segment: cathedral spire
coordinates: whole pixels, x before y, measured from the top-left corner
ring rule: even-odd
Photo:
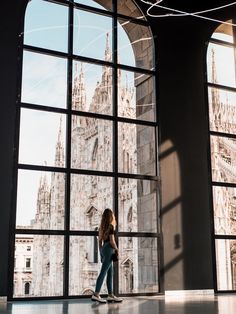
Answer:
[[[84,67],[82,61],[80,67],[79,81],[80,83],[84,84]]]
[[[211,51],[212,67],[212,83],[216,84],[218,83],[216,70],[215,57],[215,52],[213,48]]]
[[[128,85],[129,87],[128,80],[128,75],[126,73],[126,89],[128,92]]]
[[[62,167],[64,167],[64,147],[62,141],[62,115],[60,118],[60,122],[58,134],[58,138],[56,146],[55,162],[55,166]]]
[[[212,107],[215,108],[219,106],[220,104],[220,97],[219,92],[217,88],[212,87],[211,89],[212,103]],[[213,48],[211,51],[212,55],[211,60],[212,58],[212,83],[214,84],[218,84],[217,75],[215,60],[215,52]]]
[[[34,220],[32,221],[35,229],[36,228],[41,229],[41,225],[43,225],[45,229],[49,227],[48,222],[49,222],[50,208],[50,191],[48,179],[47,174],[47,172],[41,174],[38,190],[37,197],[37,203],[36,214]],[[45,164],[46,166],[46,161]]]
[[[44,189],[47,190],[48,188],[48,182],[46,172],[44,173],[42,173],[40,177],[40,181],[39,186],[40,189]],[[44,162],[44,166],[47,166],[47,162],[45,160]]]
[[[105,61],[110,61],[110,62],[112,61],[111,52],[110,46],[109,43],[109,34],[107,31],[106,36],[106,41],[105,56]]]
[[[83,63],[81,63],[80,72],[78,75],[78,65],[76,62],[75,67],[75,75],[73,87],[72,96],[72,108],[75,110],[85,111],[86,109],[86,92],[85,87],[84,70]]]

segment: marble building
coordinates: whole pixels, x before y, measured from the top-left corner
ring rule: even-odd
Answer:
[[[33,252],[33,237],[29,235],[19,235],[16,237],[15,246],[14,271],[14,293],[15,297],[24,295],[29,297],[31,294],[32,272]]]

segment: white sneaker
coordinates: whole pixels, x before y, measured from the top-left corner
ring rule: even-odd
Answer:
[[[124,299],[114,296],[116,295],[112,295],[107,297],[107,302],[122,302],[123,300]]]
[[[91,299],[92,301],[96,301],[100,303],[106,303],[107,301],[99,296],[93,295],[92,295]]]

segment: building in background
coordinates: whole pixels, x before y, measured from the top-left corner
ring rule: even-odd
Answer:
[[[24,235],[18,235],[16,238],[15,244],[14,277],[14,294],[16,297],[21,296],[32,296],[32,271],[33,257],[34,239],[32,236]]]

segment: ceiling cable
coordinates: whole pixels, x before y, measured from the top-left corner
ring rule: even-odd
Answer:
[[[192,16],[194,17],[212,21],[215,22],[232,26],[236,26],[236,24],[208,17],[200,15],[206,13],[222,9],[236,4],[236,2],[230,3],[219,7],[215,7],[210,9],[194,12],[187,12],[176,9],[171,8],[164,6],[158,4],[164,0],[159,0],[154,3],[144,0],[140,1],[144,3],[150,5],[150,6],[147,10],[147,15],[151,17],[159,17],[157,18],[170,17]],[[153,14],[149,12],[155,7],[156,7],[170,11],[174,12],[176,13],[158,14]]]

